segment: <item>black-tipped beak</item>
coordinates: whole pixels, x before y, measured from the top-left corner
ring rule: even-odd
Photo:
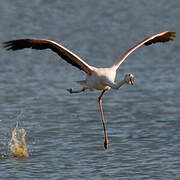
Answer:
[[[134,83],[132,79],[130,80],[131,84],[132,86],[133,84]]]

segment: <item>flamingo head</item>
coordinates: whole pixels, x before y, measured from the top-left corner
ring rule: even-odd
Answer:
[[[134,75],[132,74],[126,74],[124,80],[127,84],[129,84],[133,85],[134,81]]]

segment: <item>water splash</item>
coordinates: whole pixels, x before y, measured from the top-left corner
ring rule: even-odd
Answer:
[[[28,157],[29,155],[27,150],[26,139],[25,141],[26,132],[24,128],[20,128],[18,127],[18,123],[17,123],[15,128],[12,132],[12,136],[9,144],[9,147],[11,151],[15,157]]]

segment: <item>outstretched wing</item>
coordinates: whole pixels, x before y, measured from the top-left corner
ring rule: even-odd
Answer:
[[[79,57],[75,54],[61,45],[55,42],[55,41],[43,39],[17,39],[19,40],[14,40],[6,42],[4,42],[4,47],[8,49],[6,50],[11,50],[15,51],[16,50],[20,50],[26,48],[30,48],[39,50],[50,49],[56,53],[63,59],[69,63],[90,75],[91,75],[91,66],[90,66]]]
[[[123,54],[116,64],[114,65],[116,68],[116,70],[127,57],[129,55],[138,48],[143,45],[147,45],[146,46],[153,44],[154,43],[164,42],[162,43],[167,42],[169,41],[174,39],[173,38],[176,36],[176,32],[169,31],[165,31],[165,32],[160,33],[149,37],[140,42],[133,47]]]

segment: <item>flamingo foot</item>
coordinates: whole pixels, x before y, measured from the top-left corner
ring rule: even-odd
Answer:
[[[72,88],[67,89],[67,91],[71,93],[71,94],[74,93],[79,93],[83,92],[87,89],[89,88],[86,87],[81,88],[83,89],[77,90],[76,91]]]
[[[106,137],[104,143],[104,148],[107,149],[108,149],[108,139]]]
[[[70,88],[66,90],[70,93],[73,93],[73,88]]]

